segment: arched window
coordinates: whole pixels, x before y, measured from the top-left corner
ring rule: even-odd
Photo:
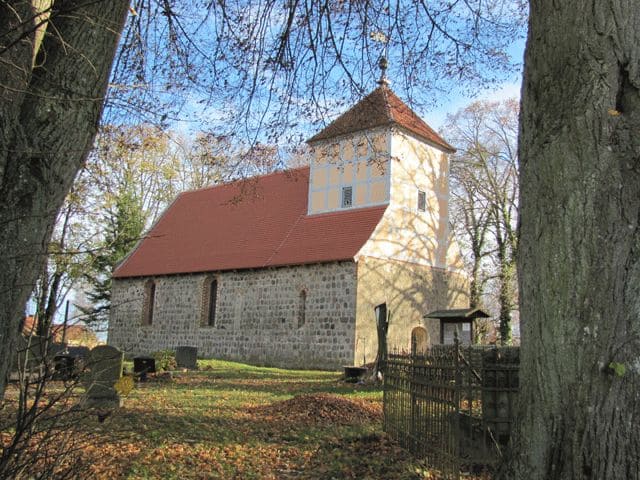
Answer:
[[[201,326],[211,327],[215,326],[216,317],[217,299],[218,283],[216,277],[208,277],[204,279],[203,292],[202,314],[201,319]]]
[[[306,289],[302,289],[299,294],[298,310],[297,314],[298,324],[298,328],[302,327],[306,321],[306,309],[307,293]]]
[[[143,308],[142,325],[152,325],[153,320],[155,297],[156,285],[154,280],[150,279],[145,284],[144,291]]]

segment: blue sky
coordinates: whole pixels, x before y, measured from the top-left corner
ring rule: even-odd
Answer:
[[[497,101],[509,98],[520,98],[521,81],[505,82],[497,89],[480,93],[477,97],[473,98],[468,97],[461,94],[454,97],[446,103],[430,112],[426,112],[422,117],[432,128],[439,131],[446,120],[447,115],[453,114],[475,100],[482,100]]]
[[[499,87],[478,92],[476,97],[467,96],[460,92],[452,91],[449,98],[439,106],[431,111],[421,112],[416,112],[423,115],[423,118],[433,129],[440,130],[446,119],[447,115],[452,114],[463,108],[475,100],[484,100],[497,101],[509,98],[519,98],[520,94],[522,79],[521,68],[518,73],[514,74],[512,78],[502,83]],[[523,39],[513,43],[508,52],[513,60],[522,62],[524,56],[525,40]]]
[[[445,122],[447,115],[455,113],[475,100],[498,100],[515,97],[519,98],[521,85],[521,68],[517,68],[517,72],[505,76],[502,84],[492,85],[483,90],[475,90],[473,97],[469,94],[468,89],[458,85],[455,79],[447,80],[445,84],[447,91],[446,96],[439,96],[435,105],[432,109],[416,108],[416,112],[434,129],[439,130]],[[171,128],[184,134],[189,135],[204,128],[216,128],[217,124],[225,125],[229,120],[231,105],[210,105],[203,109],[201,93],[194,93],[185,94],[185,105],[180,115],[182,120],[173,122]],[[524,55],[525,39],[520,39],[512,43],[511,47],[506,52],[516,64],[521,63]],[[305,139],[317,130],[318,126],[305,125],[306,121],[296,126],[303,131]],[[340,115],[347,107],[343,106],[339,107],[329,115],[328,121]],[[395,86],[391,77],[391,87],[405,102],[399,85]],[[327,97],[329,103],[334,99]],[[300,98],[300,102],[304,102],[305,98]],[[428,91],[424,98],[429,98]],[[394,58],[389,58],[391,64]]]

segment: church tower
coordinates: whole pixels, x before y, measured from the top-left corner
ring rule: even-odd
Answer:
[[[429,310],[468,306],[468,286],[459,249],[451,231],[449,217],[449,169],[448,154],[456,151],[395,94],[383,77],[380,86],[308,141],[313,155],[310,167],[308,209],[308,216],[332,215],[352,209],[369,209],[386,207],[381,219],[371,236],[355,257],[358,281],[355,350],[356,363],[373,359],[377,348],[373,310],[377,305],[386,304],[393,317],[389,325],[388,345],[398,348],[422,348],[440,341],[442,327],[439,321],[423,317]]]
[[[308,141],[313,153],[310,169],[308,214],[313,215],[369,207],[387,205],[387,232],[381,232],[376,241],[366,246],[363,252],[368,255],[390,257],[446,269],[450,263],[447,258],[450,235],[448,205],[449,200],[448,155],[456,150],[396,96],[385,80],[380,80],[380,86]]]

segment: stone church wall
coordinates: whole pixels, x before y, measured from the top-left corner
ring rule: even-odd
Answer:
[[[151,325],[143,325],[144,297],[149,278],[114,279],[112,289],[112,308],[109,326],[108,343],[124,350],[131,355],[152,352],[184,345],[197,346],[199,356],[242,361],[265,365],[299,368],[336,368],[353,362],[354,353],[356,266],[353,262],[335,262],[333,263],[228,272],[216,274],[193,274],[155,277],[155,298]],[[212,278],[216,278],[218,287],[215,326],[202,326],[206,287]],[[306,292],[305,299],[300,298],[302,290]],[[301,318],[301,307],[304,303],[304,316]]]

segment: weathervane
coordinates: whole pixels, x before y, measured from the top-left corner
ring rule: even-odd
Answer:
[[[388,41],[388,37],[381,31],[371,32],[370,36],[373,41],[381,43],[384,45],[381,55],[378,62],[378,65],[381,71],[381,75],[379,80],[376,82],[380,85],[389,85],[390,82],[386,76],[386,72],[388,67],[387,51]]]

